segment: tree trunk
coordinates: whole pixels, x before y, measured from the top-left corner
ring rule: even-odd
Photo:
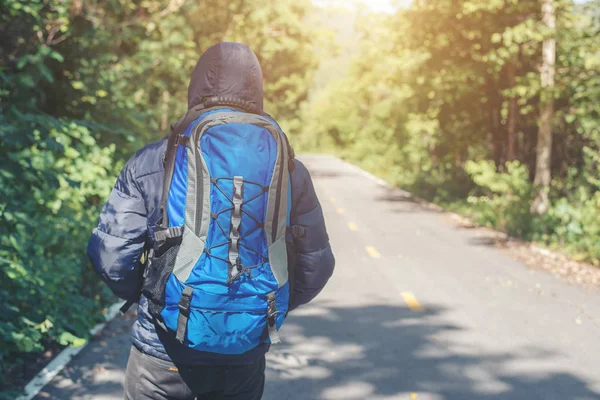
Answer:
[[[509,99],[508,117],[507,126],[507,140],[506,161],[511,161],[515,160],[515,153],[516,133],[518,113],[517,96],[513,93]],[[507,76],[509,88],[514,91],[516,84],[515,73],[516,75],[516,66],[513,62],[507,64]]]
[[[542,7],[543,22],[545,26],[549,31],[548,37],[543,41],[543,57],[541,71],[541,100],[539,124],[536,158],[536,169],[534,183],[537,193],[530,209],[531,213],[544,214],[548,211],[549,205],[548,193],[550,188],[551,174],[552,127],[552,121],[554,112],[553,93],[555,70],[556,44],[555,36],[556,18],[553,0],[543,0]]]
[[[497,85],[494,81],[493,77],[489,76],[487,82],[487,91],[488,101],[487,105],[488,109],[488,125],[489,135],[492,145],[493,158],[497,169],[502,171],[503,159],[503,141],[500,123],[501,117],[500,113],[501,109],[499,105],[501,102],[498,92]]]

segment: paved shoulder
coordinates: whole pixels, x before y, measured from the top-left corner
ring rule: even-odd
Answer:
[[[124,398],[123,386],[127,361],[131,344],[131,327],[135,318],[135,312],[129,312],[124,316],[120,316],[108,323],[101,333],[88,344],[49,384],[45,386],[35,399],[40,400],[44,399],[63,400],[71,399],[76,400],[112,400]]]

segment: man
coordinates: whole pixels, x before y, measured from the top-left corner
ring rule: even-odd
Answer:
[[[173,334],[162,328],[148,310],[148,299],[140,294],[145,266],[139,262],[145,249],[153,248],[155,223],[161,218],[161,200],[165,172],[163,158],[168,142],[163,140],[142,148],[126,163],[100,216],[98,227],[93,231],[88,247],[88,254],[94,268],[117,296],[129,301],[139,301],[138,316],[132,331],[133,344],[127,368],[125,383],[126,399],[261,399],[264,385],[265,356],[270,344],[264,343],[242,354],[220,354],[197,351],[185,346],[175,339]],[[309,173],[302,163],[294,159],[294,167],[291,173],[291,224],[304,227],[304,234],[294,240],[296,251],[294,288],[290,301],[290,310],[309,302],[321,291],[332,274],[334,266],[334,258],[329,244],[321,208],[315,193]],[[207,50],[201,57],[193,73],[188,90],[188,109],[195,107],[208,97],[221,96],[232,96],[262,111],[263,104],[262,73],[257,58],[248,46],[236,43],[220,43]]]

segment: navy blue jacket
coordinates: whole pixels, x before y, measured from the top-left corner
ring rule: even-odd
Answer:
[[[98,226],[92,233],[88,246],[88,255],[94,268],[117,296],[126,300],[137,300],[140,295],[143,267],[139,261],[144,249],[152,247],[154,227],[160,216],[160,203],[164,177],[162,156],[166,148],[166,139],[145,147],[134,155],[124,167],[100,216]],[[291,224],[305,226],[306,234],[296,240],[297,257],[295,290],[292,296],[292,309],[309,302],[320,292],[333,272],[334,258],[330,247],[321,209],[308,171],[300,161],[295,160],[295,168],[292,174],[292,203]],[[138,319],[134,324],[132,333],[134,345],[145,353],[181,364],[241,364],[253,361],[268,351],[268,345],[264,344],[240,356],[197,352],[179,344],[171,334],[156,326],[147,308],[147,300],[143,296],[139,298]]]

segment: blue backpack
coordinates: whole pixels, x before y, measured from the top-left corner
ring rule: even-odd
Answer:
[[[293,153],[285,135],[268,115],[240,111],[241,107],[224,108],[223,104],[238,105],[221,99],[218,106],[208,107],[204,104],[190,110],[172,129],[164,158],[165,177],[161,207],[162,217],[154,231],[155,244],[150,254],[142,291],[149,301],[149,309],[159,325],[168,331],[172,331],[179,342],[194,350],[224,354],[241,354],[264,342],[279,343],[278,331],[288,312],[293,255],[290,224],[291,194],[290,170],[293,166]]]

